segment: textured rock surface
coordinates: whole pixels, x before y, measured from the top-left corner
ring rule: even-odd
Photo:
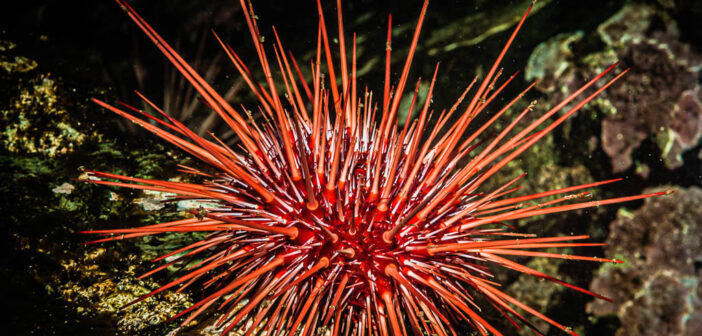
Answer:
[[[612,160],[612,165],[615,172],[625,171],[632,163],[630,154],[647,136],[668,137],[658,145],[669,168],[679,167],[682,163],[679,157],[683,150],[697,143],[699,136],[698,131],[702,123],[702,109],[692,94],[682,94],[696,89],[697,77],[695,72],[675,61],[675,57],[665,45],[653,40],[644,40],[627,44],[618,51],[618,55],[624,65],[631,69],[623,79],[611,87],[601,99],[609,99],[616,112],[607,116],[602,123],[602,147]],[[694,138],[688,136],[684,147],[679,133],[673,128],[674,124],[685,124],[694,129]],[[681,107],[681,103],[688,107]]]
[[[68,122],[68,112],[57,98],[57,86],[55,80],[46,75],[40,75],[29,81],[28,85],[22,85],[18,88],[16,97],[10,101],[9,105],[0,109],[0,114],[5,126],[0,139],[3,146],[12,153],[42,153],[49,156],[54,156],[70,152],[86,140],[87,135],[78,130]]]
[[[550,101],[556,101],[571,93],[583,83],[614,62],[620,61],[622,67],[629,68],[629,72],[600,96],[585,109],[602,114],[600,142],[601,147],[610,158],[613,172],[622,172],[633,166],[632,153],[647,139],[651,139],[659,146],[661,158],[669,169],[679,168],[683,163],[681,154],[699,144],[702,125],[702,105],[699,99],[700,94],[699,75],[701,57],[690,45],[680,41],[680,33],[676,23],[664,12],[652,6],[639,4],[628,4],[598,27],[597,35],[604,47],[587,55],[573,58],[571,48],[583,38],[583,32],[565,33],[555,36],[538,46],[531,55],[525,77],[542,80],[536,88],[550,95]]]
[[[616,335],[702,335],[702,267],[702,221],[702,189],[695,187],[687,189],[677,188],[676,194],[646,200],[643,207],[631,213],[622,211],[611,225],[606,256],[623,260],[624,264],[603,266],[591,285],[591,290],[612,298],[614,302],[595,301],[589,305],[589,311],[599,316],[617,315],[622,324]]]
[[[14,43],[0,40],[0,66],[8,71],[0,70],[0,122],[3,128],[0,137],[0,212],[4,220],[0,232],[3,238],[0,274],[9,297],[23,296],[12,308],[17,313],[10,315],[9,334],[64,335],[106,335],[123,334],[162,335],[170,326],[161,322],[190,304],[189,295],[171,292],[123,310],[122,306],[156,287],[155,280],[138,280],[137,276],[145,272],[148,266],[146,262],[171,244],[181,245],[188,238],[181,235],[165,235],[153,240],[138,241],[133,244],[112,244],[109,249],[82,245],[88,238],[77,233],[99,223],[121,225],[135,215],[152,221],[164,213],[155,214],[144,208],[142,204],[162,206],[156,196],[143,193],[99,188],[72,179],[80,178],[82,166],[91,161],[91,167],[144,176],[174,172],[170,164],[178,159],[159,146],[148,143],[127,146],[122,142],[104,134],[112,130],[99,118],[103,115],[89,103],[87,96],[103,93],[100,88],[77,85],[74,77],[66,78],[48,71],[46,66],[21,55]],[[175,204],[164,210],[172,216],[178,210]],[[6,60],[12,60],[16,65],[9,66]],[[78,78],[82,73],[71,74]]]
[[[104,248],[91,248],[78,260],[69,259],[60,261],[66,276],[70,281],[58,284],[57,289],[61,296],[75,308],[78,314],[86,316],[105,314],[115,316],[118,333],[139,333],[146,329],[158,326],[178,312],[192,305],[189,295],[170,291],[163,295],[149,298],[130,307],[122,309],[125,305],[159,287],[153,280],[143,280],[137,279],[137,268],[138,256],[133,254],[129,255],[123,255],[114,250],[109,252]],[[116,265],[122,264],[126,261],[134,264],[125,269],[117,269]]]

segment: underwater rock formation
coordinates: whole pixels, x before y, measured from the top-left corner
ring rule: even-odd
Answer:
[[[16,53],[16,43],[0,39],[0,68],[4,69],[3,79],[7,78],[16,85],[2,94],[10,97],[7,101],[0,104],[0,121],[3,125],[0,135],[0,145],[9,152],[33,154],[38,153],[51,157],[71,152],[91,137],[96,137],[97,134],[69,117],[69,108],[64,99],[60,80],[48,73],[41,73],[37,72],[38,62]]]
[[[613,172],[626,171],[633,164],[631,154],[647,138],[654,139],[661,151],[661,157],[669,169],[679,168],[683,163],[681,156],[683,152],[696,146],[702,134],[702,109],[698,79],[702,57],[688,45],[679,40],[680,34],[676,24],[667,14],[647,5],[629,4],[598,27],[597,33],[605,48],[574,60],[569,47],[582,39],[583,32],[558,35],[541,44],[531,55],[526,73],[526,78],[537,78],[545,81],[536,87],[546,93],[551,93],[551,100],[556,101],[572,92],[600,69],[618,60],[631,69],[629,73],[597,99],[589,108],[604,114],[600,138],[602,150],[610,157]],[[549,71],[559,76],[548,78],[541,74]]]
[[[507,6],[497,6],[490,10],[480,10],[474,13],[470,11],[466,16],[451,22],[446,23],[438,29],[428,32],[427,40],[423,42],[421,48],[427,49],[427,54],[434,55],[444,52],[449,52],[458,48],[462,48],[478,44],[493,35],[504,31],[517,24],[520,16],[519,9],[528,6],[530,1],[519,0]],[[536,13],[549,4],[551,0],[537,1],[532,8],[532,14]],[[406,54],[404,50],[399,54]],[[476,5],[476,9],[480,7]]]
[[[75,308],[78,314],[86,316],[105,314],[110,315],[115,315],[118,332],[129,334],[138,333],[148,328],[160,325],[179,311],[192,305],[188,294],[177,292],[169,292],[159,298],[150,298],[124,310],[119,310],[126,304],[158,287],[154,280],[141,280],[137,278],[136,271],[138,267],[132,264],[126,271],[107,266],[122,263],[126,260],[135,261],[136,255],[122,255],[116,251],[107,252],[104,248],[88,249],[79,260],[68,259],[61,262],[65,272],[64,276],[72,280],[62,284],[58,288],[60,295]]]
[[[142,265],[159,253],[161,247],[188,238],[181,235],[167,235],[155,240],[119,245],[109,251],[80,244],[83,240],[75,231],[98,222],[124,222],[137,213],[148,213],[143,204],[164,206],[148,193],[125,193],[102,189],[98,190],[70,179],[81,176],[80,167],[87,158],[104,166],[145,176],[162,175],[164,171],[173,171],[171,163],[176,156],[169,153],[161,146],[142,141],[126,150],[123,141],[108,134],[115,122],[101,119],[99,113],[88,104],[86,96],[103,94],[105,89],[83,80],[92,75],[79,72],[69,73],[56,69],[56,64],[35,53],[36,49],[23,47],[33,42],[17,43],[0,40],[0,162],[0,196],[0,213],[4,218],[0,233],[5,239],[0,246],[4,248],[0,275],[6,288],[23,298],[13,304],[14,313],[9,316],[10,325],[4,332],[11,335],[111,335],[120,334],[163,335],[169,326],[164,320],[190,305],[188,294],[172,292],[129,309],[119,310],[125,303],[154,289],[157,283],[136,279],[146,269]]]
[[[589,289],[614,299],[612,303],[601,301],[591,302],[588,308],[590,312],[598,316],[617,315],[622,324],[616,335],[642,336],[647,335],[702,335],[702,267],[702,242],[700,238],[702,234],[702,207],[702,188],[693,187],[686,189],[678,187],[676,193],[667,197],[647,199],[642,207],[632,213],[621,210],[615,221],[611,223],[606,256],[624,260],[623,264],[602,266]]]
[[[611,102],[615,113],[607,116],[602,122],[602,147],[612,160],[613,171],[618,172],[626,170],[632,163],[630,153],[646,138],[653,135],[658,138],[662,156],[669,168],[675,168],[683,165],[680,156],[683,150],[695,145],[699,137],[699,129],[702,124],[702,109],[692,94],[682,94],[694,90],[696,85],[696,74],[685,67],[676,63],[672,54],[662,45],[650,40],[629,43],[617,53],[625,65],[632,68],[621,83],[612,87],[604,98]],[[680,135],[672,125],[681,123],[690,125],[693,130],[684,143]],[[686,99],[688,108],[679,107]]]
[[[538,45],[531,54],[525,69],[525,79],[528,81],[539,80],[535,87],[543,92],[553,92],[556,88],[557,80],[570,74],[565,71],[574,71],[572,64],[574,55],[571,49],[571,44],[576,43],[582,39],[584,34],[581,30],[574,33],[565,33],[559,34]]]
[[[4,40],[0,40],[0,68],[4,69],[8,74],[17,73],[22,73],[31,71],[37,67],[37,62],[26,57],[18,55],[8,55],[8,52],[16,48],[16,44],[10,41]]]
[[[5,126],[0,137],[0,142],[9,152],[40,153],[51,157],[69,152],[84,142],[87,136],[68,122],[68,112],[57,99],[57,88],[55,80],[47,75],[39,75],[26,86],[22,86],[18,88],[17,96],[5,107],[0,108],[0,116]]]

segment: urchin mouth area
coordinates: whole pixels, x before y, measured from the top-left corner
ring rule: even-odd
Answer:
[[[297,244],[299,248],[305,249],[308,253],[317,257],[325,257],[329,259],[331,264],[337,264],[343,267],[349,265],[359,265],[364,264],[363,269],[372,269],[381,273],[384,266],[388,261],[393,259],[393,252],[397,247],[395,242],[387,242],[384,238],[385,230],[380,227],[375,230],[352,231],[348,229],[349,225],[336,220],[329,223],[319,219],[320,210],[311,211],[302,207],[297,218],[290,227],[295,229],[299,234],[288,238]]]

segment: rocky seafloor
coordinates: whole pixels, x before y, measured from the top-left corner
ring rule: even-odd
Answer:
[[[174,115],[202,133],[210,128],[226,136],[226,129],[212,117],[112,1],[29,2],[0,14],[0,212],[2,294],[9,309],[3,329],[10,335],[166,335],[178,326],[164,321],[203,294],[195,289],[169,291],[123,310],[122,305],[153,289],[170,275],[139,279],[151,266],[151,259],[199,237],[179,234],[85,246],[89,238],[77,232],[88,229],[143,225],[184,216],[183,205],[161,202],[165,195],[84,184],[85,168],[149,178],[184,179],[176,170],[177,163],[196,164],[183,153],[92,104],[89,97],[136,102],[132,89],[139,89],[174,111]],[[571,251],[623,260],[617,265],[526,258],[519,260],[530,267],[612,298],[611,304],[520,273],[496,270],[496,277],[513,296],[583,335],[702,335],[702,165],[702,29],[699,24],[702,5],[692,0],[566,2],[540,0],[505,62],[505,71],[525,70],[505,94],[508,98],[533,79],[540,79],[535,91],[525,101],[538,100],[535,111],[543,112],[610,63],[620,60],[629,73],[565,124],[503,170],[494,185],[524,171],[530,174],[523,181],[524,194],[617,177],[624,181],[596,192],[597,199],[665,189],[677,190],[669,196],[516,222],[519,231],[543,235],[588,234],[609,246]],[[443,63],[434,105],[450,106],[476,73],[481,74],[498,51],[509,31],[530,1],[435,1],[431,4],[411,77],[429,78],[436,60]],[[251,103],[253,99],[207,35],[211,26],[240,48],[243,55],[253,57],[236,1],[141,1],[133,5],[189,58],[234,103]],[[359,71],[367,83],[379,83],[382,77],[383,29],[387,12],[393,12],[395,64],[402,62],[420,3],[360,1],[346,3],[347,32],[359,31]],[[261,21],[277,26],[286,44],[302,60],[310,57],[316,37],[314,1],[305,6],[274,2],[254,3]],[[509,334],[533,334],[527,330],[516,330],[497,315],[485,317]],[[181,334],[200,335],[214,331],[204,323],[179,329]],[[535,325],[548,336],[562,333],[537,320]]]

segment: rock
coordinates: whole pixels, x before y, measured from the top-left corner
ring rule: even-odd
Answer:
[[[66,182],[61,185],[52,189],[53,193],[61,194],[70,195],[75,188],[72,184]]]
[[[116,314],[117,329],[122,333],[140,333],[144,330],[156,326],[164,327],[163,322],[180,311],[192,305],[189,295],[173,291],[168,291],[156,297],[151,297],[131,306],[124,308],[127,304],[159,287],[153,280],[138,280],[135,273],[137,257],[133,255],[124,256],[113,250],[109,252],[104,248],[95,248],[84,252],[84,256],[78,260],[63,260],[64,276],[71,280],[58,286],[58,290],[61,296],[75,308],[78,314],[85,316],[104,314]],[[126,261],[131,265],[126,272],[118,272],[116,268],[107,266]]]
[[[97,133],[84,133],[79,125],[73,123],[63,103],[56,80],[49,75],[41,74],[29,81],[28,85],[21,83],[14,98],[10,101],[9,106],[0,106],[0,118],[5,126],[0,139],[0,144],[9,151],[15,153],[40,153],[47,156],[52,157],[68,153],[85,142],[88,137],[97,135]]]
[[[568,95],[605,68],[617,61],[621,61],[621,66],[630,71],[584,108],[583,111],[595,111],[602,121],[601,144],[603,151],[610,157],[613,172],[623,172],[633,165],[632,154],[647,138],[655,139],[661,151],[661,158],[670,170],[682,166],[682,153],[697,146],[701,136],[702,120],[699,79],[701,56],[687,44],[680,41],[680,33],[675,22],[665,13],[649,5],[629,4],[598,27],[597,34],[605,47],[580,58],[573,58],[570,47],[582,39],[582,32],[558,35],[541,44],[532,52],[526,77],[544,81],[536,88],[550,94],[549,101],[551,105]],[[549,77],[546,73],[555,74]]]
[[[627,44],[618,52],[623,64],[631,69],[625,76],[606,91],[603,98],[610,100],[617,113],[604,117],[602,131],[602,144],[604,151],[611,157],[614,173],[628,169],[631,165],[630,153],[647,137],[667,133],[675,124],[678,129],[686,131],[686,140],[681,140],[677,132],[671,134],[668,141],[659,144],[664,160],[669,156],[678,158],[684,149],[694,146],[699,139],[698,129],[702,126],[702,116],[694,94],[697,78],[696,72],[676,62],[675,55],[664,45],[648,40]],[[668,168],[680,167],[682,160],[666,160]],[[673,143],[686,143],[685,147],[679,146],[673,147]],[[682,124],[689,124],[687,131],[683,129]]]
[[[555,90],[557,79],[565,76],[564,71],[572,69],[571,63],[574,56],[571,50],[571,44],[578,42],[583,38],[584,34],[581,30],[573,34],[569,33],[560,34],[543,42],[536,47],[530,56],[525,71],[525,78],[528,82],[539,78],[536,88],[543,92],[551,92]]]
[[[702,216],[702,190],[696,186],[687,189],[675,187],[675,194],[646,199],[643,206],[632,213],[621,211],[610,227],[610,233],[607,241],[606,256],[623,260],[623,265],[603,265],[590,285],[591,290],[613,299],[612,303],[599,300],[589,303],[588,310],[597,316],[616,315],[622,323],[616,335],[702,335],[702,288],[699,284],[702,279],[702,270],[699,266],[702,261],[702,224],[700,220]],[[661,191],[661,187],[652,191]]]

